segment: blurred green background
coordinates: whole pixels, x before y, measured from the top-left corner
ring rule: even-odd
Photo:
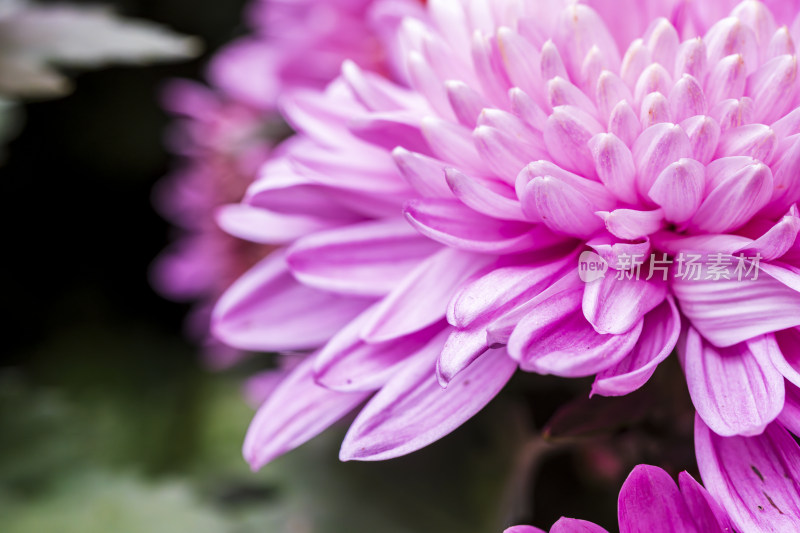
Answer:
[[[585,413],[589,383],[518,375],[506,392],[470,423],[442,441],[407,458],[377,464],[339,463],[336,456],[346,423],[254,474],[240,457],[241,442],[252,412],[239,394],[246,367],[215,375],[203,369],[197,349],[182,338],[182,321],[188,307],[162,300],[147,284],[147,266],[167,242],[168,227],[150,207],[152,186],[175,163],[161,146],[168,118],[158,107],[158,91],[166,80],[176,77],[201,78],[204,64],[215,48],[246,31],[241,22],[242,0],[122,0],[113,3],[123,14],[153,20],[205,40],[206,54],[192,62],[143,68],[114,68],[77,76],[77,92],[61,100],[26,104],[24,130],[7,147],[6,162],[0,169],[6,242],[3,267],[4,347],[0,371],[0,529],[3,533],[330,532],[497,532],[514,520],[546,527],[563,514],[592,519],[614,531],[617,489],[632,463],[648,459],[674,471],[691,465],[690,420],[685,420],[685,399],[679,395],[674,405],[652,404],[649,392],[632,400],[594,401]],[[676,368],[667,367],[652,387],[674,388]],[[649,437],[675,435],[667,459]],[[559,405],[574,400],[582,405],[578,411],[563,410],[553,419]],[[550,438],[546,443],[538,432],[550,419]]]

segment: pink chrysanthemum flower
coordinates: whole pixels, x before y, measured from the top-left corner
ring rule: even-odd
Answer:
[[[567,377],[596,376],[593,393],[618,396],[639,388],[678,344],[692,398],[705,424],[720,435],[759,435],[779,415],[799,382],[800,269],[799,220],[795,204],[800,198],[800,124],[795,43],[800,26],[781,27],[762,2],[746,1],[710,27],[690,26],[704,35],[680,40],[695,12],[679,2],[681,33],[664,17],[653,21],[643,35],[621,50],[606,23],[627,17],[611,9],[604,17],[584,4],[559,7],[539,2],[429,1],[426,17],[405,19],[396,37],[411,87],[400,86],[349,61],[325,92],[299,91],[283,99],[282,112],[298,132],[264,168],[243,202],[221,210],[219,221],[229,232],[258,242],[287,245],[240,278],[219,301],[213,317],[215,335],[232,346],[269,351],[315,350],[271,395],[255,416],[245,443],[245,456],[255,468],[311,437],[369,398],[350,428],[340,453],[343,459],[377,460],[409,453],[447,434],[483,407],[518,369]],[[590,263],[601,267],[596,280],[585,279]]]

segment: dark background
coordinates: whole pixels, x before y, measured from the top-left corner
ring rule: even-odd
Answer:
[[[210,52],[246,31],[241,21],[242,0],[109,1],[123,14],[159,22],[204,40],[207,53],[193,61],[140,68],[116,68],[77,74],[75,93],[63,99],[25,104],[25,130],[8,146],[6,164],[0,168],[5,238],[3,259],[4,346],[0,369],[0,517],[13,516],[11,533],[48,533],[47,526],[30,526],[30,516],[47,516],[78,485],[94,525],[107,527],[93,510],[94,498],[132,475],[139,485],[145,516],[160,499],[159,484],[176,478],[192,496],[184,515],[198,517],[214,531],[302,531],[284,513],[314,516],[309,531],[458,531],[496,533],[509,520],[531,520],[545,529],[563,513],[597,521],[612,532],[616,527],[616,493],[631,462],[660,455],[632,426],[651,414],[632,410],[630,403],[600,404],[600,414],[589,414],[579,423],[562,417],[565,440],[537,448],[533,427],[542,428],[563,401],[586,397],[589,384],[519,375],[504,394],[464,429],[413,456],[383,464],[338,464],[335,459],[342,428],[280,461],[260,475],[249,474],[238,451],[251,412],[239,397],[238,384],[243,374],[212,375],[203,369],[196,348],[182,337],[182,322],[188,307],[166,301],[152,291],[146,278],[151,261],[168,242],[169,227],[151,208],[151,188],[175,163],[161,143],[169,119],[159,107],[158,93],[165,81],[179,76],[200,79]],[[600,436],[635,450],[617,464],[591,473],[596,453],[606,445],[580,444],[597,429],[580,427],[585,419],[608,419],[613,432]],[[529,470],[530,460],[547,451],[550,459],[540,470]],[[683,467],[692,460],[674,451],[666,463]],[[85,472],[98,472],[103,483],[86,483]],[[663,431],[663,412],[646,434]],[[652,406],[635,398],[639,406],[670,412],[674,406]],[[177,526],[163,531],[199,531],[193,526]],[[132,526],[131,531],[156,532],[149,526]],[[80,517],[73,531],[88,532]],[[672,383],[673,367],[659,383]],[[53,531],[71,531],[63,522],[67,517]]]

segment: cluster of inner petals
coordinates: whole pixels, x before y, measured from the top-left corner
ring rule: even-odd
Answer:
[[[605,230],[621,241],[635,241],[665,230],[689,235],[734,233],[757,216],[774,219],[784,216],[799,196],[794,173],[800,154],[797,101],[797,60],[791,35],[786,27],[778,28],[762,4],[746,2],[702,36],[680,42],[676,29],[664,18],[654,23],[643,38],[635,40],[620,59],[613,39],[590,8],[578,5],[568,8],[567,30],[574,31],[572,38],[562,38],[562,47],[547,41],[540,49],[518,32],[503,27],[496,32],[497,51],[511,86],[509,110],[485,109],[476,117],[468,116],[468,98],[476,96],[465,85],[449,84],[450,100],[461,124],[475,123],[473,138],[491,175],[513,185],[526,220],[545,225],[556,233],[587,239]],[[537,57],[540,73],[529,65]]]

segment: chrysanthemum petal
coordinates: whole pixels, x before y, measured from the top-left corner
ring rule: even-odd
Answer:
[[[693,328],[689,328],[680,350],[690,394],[699,415],[717,434],[725,436],[738,435],[757,435],[778,416],[783,406],[785,391],[783,377],[771,362],[775,351],[780,352],[773,336],[763,336],[726,348],[717,348],[708,343]]]
[[[636,390],[646,383],[655,371],[657,366],[671,354],[677,342],[681,329],[681,322],[677,307],[670,296],[665,301],[645,316],[642,332],[636,345],[628,356],[612,367],[602,371],[598,374],[592,387],[592,393],[607,396],[621,396]]]
[[[618,516],[621,533],[670,533],[679,531],[689,533],[701,533],[696,527],[681,493],[670,475],[660,468],[647,465],[637,465],[626,480],[620,491],[618,505]]]
[[[483,408],[507,382],[516,369],[516,364],[503,349],[490,350],[452,380],[446,389],[442,389],[435,376],[435,364],[444,339],[440,335],[404,366],[375,396],[364,408],[350,427],[341,448],[340,456],[341,460],[383,460],[408,454],[447,435]]]
[[[673,223],[680,224],[691,219],[703,201],[705,186],[705,168],[701,163],[693,159],[683,158],[671,164],[662,171],[649,191],[648,196],[660,206],[663,211],[665,220]]]
[[[659,305],[664,299],[667,293],[667,284],[656,276],[649,280],[638,278],[629,279],[625,276],[608,275],[603,278],[592,281],[586,284],[582,302],[582,309],[584,315],[598,333],[622,334],[633,328],[650,311]]]
[[[366,308],[371,300],[342,296],[309,288],[297,282],[290,273],[283,254],[274,252],[237,280],[220,299],[213,312],[212,327],[215,335],[229,345],[243,349],[265,351],[275,351],[312,348],[325,342],[342,327]],[[309,323],[314,324],[313,328],[308,327]]]
[[[445,245],[464,250],[482,253],[512,253],[532,249],[541,249],[557,243],[563,239],[545,228],[518,221],[502,221],[476,212],[457,201],[427,199],[429,200],[415,200],[408,203],[405,210],[406,219],[422,234]]]
[[[490,257],[460,251],[455,249],[444,248],[422,262],[401,281],[395,287],[378,305],[371,317],[362,327],[361,335],[364,340],[374,343],[383,342],[410,334],[425,328],[444,318],[448,303],[463,282],[490,262]]]
[[[728,512],[740,531],[795,531],[800,529],[800,448],[788,432],[778,424],[771,424],[762,435],[751,437],[721,437],[714,434],[698,415],[695,425],[695,445],[699,468],[706,488]]]
[[[368,296],[383,296],[389,292],[423,260],[440,249],[440,245],[422,236],[401,219],[390,219],[382,221],[372,221],[331,230],[318,232],[298,240],[287,250],[287,261],[294,276],[308,286],[339,293]]]
[[[299,446],[319,434],[352,410],[366,399],[370,393],[361,392],[353,393],[343,393],[330,390],[315,383],[312,367],[314,357],[309,357],[289,374],[277,387],[258,411],[251,423],[244,442],[243,455],[254,470],[259,469],[276,457]]]

